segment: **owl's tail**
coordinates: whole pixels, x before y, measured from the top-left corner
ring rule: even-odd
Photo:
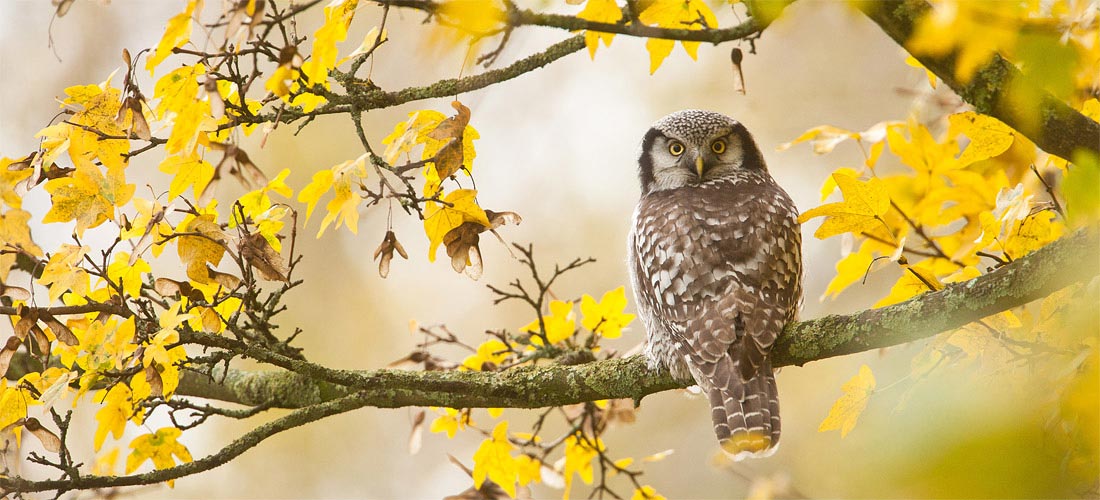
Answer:
[[[778,394],[775,378],[769,360],[765,359],[756,375],[744,383],[735,376],[727,387],[717,387],[707,388],[708,395],[712,408],[712,416],[715,432],[723,450],[735,460],[739,460],[749,457],[760,457],[767,456],[774,452],[779,440],[781,427],[780,423]]]

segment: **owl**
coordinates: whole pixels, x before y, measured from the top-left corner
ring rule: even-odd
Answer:
[[[762,154],[743,124],[719,113],[686,109],[661,118],[645,133],[639,164],[641,196],[635,210],[628,243],[629,267],[638,310],[648,332],[644,354],[651,369],[666,367],[675,378],[693,379],[709,399],[714,430],[723,449],[736,459],[770,454],[779,441],[780,424],[777,386],[768,354],[784,326],[795,318],[802,296],[801,236],[797,209],[789,196],[769,175]]]

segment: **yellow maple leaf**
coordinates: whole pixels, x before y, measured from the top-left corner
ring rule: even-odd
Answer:
[[[116,440],[122,437],[127,422],[140,410],[135,406],[130,388],[123,384],[116,384],[108,390],[99,390],[94,399],[103,403],[104,406],[97,411],[95,418],[98,423],[94,437],[94,450],[99,451],[107,435],[111,434]]]
[[[27,416],[27,401],[34,401],[34,396],[24,389],[17,386],[7,387],[5,382],[0,388],[0,425],[0,429],[7,427]]]
[[[270,76],[265,82],[264,88],[279,98],[286,100],[290,94],[290,87],[287,82],[294,82],[300,74],[300,71],[294,68],[289,61],[279,66]]]
[[[890,198],[882,181],[877,178],[872,178],[868,181],[860,181],[856,177],[842,173],[835,173],[832,175],[844,197],[844,201],[825,205],[804,212],[798,219],[799,223],[803,223],[812,218],[824,216],[825,220],[815,233],[815,237],[822,239],[839,234],[851,232],[857,234],[874,226],[885,223],[882,218],[890,208]]]
[[[494,365],[498,365],[504,361],[509,356],[510,352],[508,346],[501,341],[496,339],[490,339],[480,344],[477,349],[475,354],[470,355],[463,360],[462,365],[466,369],[478,371],[482,370],[485,363],[490,363]]]
[[[936,141],[925,126],[911,120],[906,126],[909,136],[908,141],[901,133],[902,127],[888,127],[887,132],[887,141],[891,149],[903,163],[915,170],[919,175],[909,181],[916,192],[923,193],[942,184],[940,175],[961,167],[955,156],[958,151],[958,144],[950,136],[942,142]]]
[[[237,202],[241,207],[241,212],[256,225],[257,233],[261,234],[275,252],[281,252],[281,242],[278,236],[285,224],[282,219],[290,210],[283,204],[276,204],[271,201],[270,193],[276,193],[290,199],[293,195],[293,190],[284,182],[290,173],[289,169],[284,168],[277,176],[262,187],[245,194],[238,198]],[[239,214],[235,213],[230,222],[230,227],[236,227],[239,222]]]
[[[542,462],[532,456],[525,454],[521,454],[515,458],[517,470],[517,480],[520,486],[525,486],[531,483],[538,483],[542,481],[541,472]]]
[[[1014,259],[1028,254],[1060,238],[1065,231],[1065,223],[1056,218],[1056,214],[1051,211],[1041,211],[1016,223],[1013,230],[1009,231],[1003,245],[1004,252]]]
[[[125,154],[129,152],[129,141],[125,139],[105,139],[100,134],[116,137],[127,135],[115,120],[120,108],[120,90],[111,87],[105,82],[105,87],[90,85],[71,87],[65,90],[71,96],[64,100],[65,104],[81,108],[69,121],[73,124],[68,134],[68,151],[74,162],[85,162],[90,163],[97,158],[107,167],[123,167],[128,163]]]
[[[475,487],[480,489],[487,478],[502,488],[511,498],[515,498],[518,473],[518,467],[515,458],[510,454],[514,447],[508,440],[508,421],[504,420],[495,426],[490,437],[482,442],[473,457],[474,462],[473,477]]]
[[[466,222],[474,222],[487,227],[491,227],[484,210],[477,205],[476,200],[477,191],[472,189],[459,189],[448,194],[442,199],[446,204],[427,202],[425,208],[424,228],[429,241],[428,260],[434,262],[437,250],[447,233]]]
[[[17,186],[35,171],[30,168],[26,168],[11,170],[9,167],[17,161],[6,157],[0,159],[0,200],[11,208],[20,209],[22,204],[22,194]],[[50,163],[44,163],[46,166]]]
[[[827,417],[821,423],[817,432],[821,432],[840,429],[842,439],[853,429],[859,417],[866,407],[868,401],[876,386],[876,381],[870,368],[866,365],[862,365],[858,374],[842,385],[841,389],[844,393],[832,406]]]
[[[314,173],[310,183],[300,191],[297,200],[307,204],[307,223],[321,197],[331,189],[335,178],[334,172],[330,169],[325,169]]]
[[[837,274],[830,282],[821,298],[823,300],[828,297],[835,298],[842,291],[853,284],[861,280],[870,270],[873,258],[870,252],[865,252],[861,246],[860,251],[852,252],[837,262],[836,267]]]
[[[584,9],[577,14],[578,18],[584,19],[595,22],[614,24],[618,23],[622,18],[622,9],[616,4],[615,0],[587,0]],[[609,47],[615,35],[614,33],[604,33],[589,30],[585,31],[585,44],[593,60],[601,40],[605,45]]]
[[[29,212],[19,209],[11,209],[6,212],[0,214],[0,249],[7,247],[10,251],[11,247],[21,248],[35,256],[42,256],[42,249],[36,245],[32,239],[28,223],[31,217]],[[10,252],[0,252],[0,281],[6,280],[11,269],[15,264],[18,254]]]
[[[179,114],[195,100],[201,87],[199,79],[206,74],[206,66],[199,63],[191,66],[182,66],[166,74],[158,79],[154,87],[153,98],[157,100],[155,110],[158,118],[162,120],[166,118],[169,112]]]
[[[142,274],[151,272],[151,266],[140,258],[136,259],[134,263],[130,265],[130,253],[119,251],[114,254],[112,258],[112,263],[108,266],[107,275],[114,283],[121,285],[123,292],[132,298],[140,297],[140,292],[142,284]]]
[[[420,142],[422,138],[427,138],[427,133],[439,125],[447,117],[443,113],[433,110],[410,111],[408,120],[396,124],[393,131],[383,139],[382,143],[387,146],[382,156],[385,161],[390,164],[395,164],[401,155],[408,153]]]
[[[189,41],[191,30],[191,20],[197,10],[201,12],[202,0],[190,0],[183,12],[172,17],[168,22],[165,32],[157,46],[147,58],[146,68],[152,76],[156,67],[171,54],[173,49],[181,46]]]
[[[437,411],[441,412],[440,416],[434,419],[430,427],[430,432],[435,433],[445,432],[449,439],[453,438],[458,431],[463,429],[469,425],[473,425],[473,422],[468,418],[470,413],[451,408],[432,408]]]
[[[809,141],[812,146],[814,154],[826,154],[832,152],[837,145],[847,140],[858,140],[861,136],[857,133],[852,131],[829,125],[821,125],[808,130],[793,140],[782,144],[777,147],[777,151],[784,151],[797,144]]]
[[[126,473],[130,474],[146,461],[152,461],[156,469],[165,469],[175,466],[177,459],[181,463],[187,463],[192,461],[192,457],[189,451],[178,439],[182,432],[179,428],[172,427],[159,428],[155,433],[142,435],[132,440],[129,446],[132,450],[127,459],[126,468]]]
[[[604,445],[598,437],[594,438],[582,437],[576,433],[566,438],[565,444],[563,474],[565,483],[565,487],[562,500],[568,500],[574,475],[578,476],[586,484],[592,484],[593,478],[593,466],[592,461],[598,456],[599,452],[604,450]]]
[[[159,99],[156,108],[158,119],[165,120],[174,115],[170,133],[164,149],[169,154],[190,153],[199,139],[201,130],[213,131],[216,125],[211,116],[211,107],[208,99],[199,98],[199,91],[205,81],[206,67],[201,63],[191,66],[184,66],[169,73],[159,79],[154,87],[154,98]]]
[[[446,21],[447,25],[458,29],[438,29],[431,34],[433,44],[455,45],[467,36],[475,36],[474,46],[483,38],[497,30],[504,23],[506,14],[499,6],[496,0],[447,0],[439,4],[436,13]],[[469,54],[464,65],[470,61]],[[477,52],[473,48],[471,52]]]
[[[621,336],[621,332],[636,316],[632,314],[623,314],[627,304],[625,293],[625,287],[621,286],[613,290],[606,292],[597,303],[593,297],[587,294],[583,294],[580,307],[582,316],[582,326],[591,331],[606,338],[617,338]]]
[[[195,151],[167,156],[158,166],[160,171],[173,176],[169,188],[169,199],[174,199],[179,196],[189,188],[192,188],[195,198],[201,197],[207,187],[214,177],[215,169],[210,163],[206,161]]]
[[[311,58],[302,65],[302,73],[307,79],[310,85],[326,85],[329,71],[335,67],[337,59],[337,52],[336,43],[346,40],[348,29],[354,17],[358,0],[334,0],[324,8],[325,23],[314,32],[314,39],[311,51]]]
[[[82,236],[85,229],[97,226],[107,220],[114,220],[114,207],[125,205],[130,199],[135,189],[135,184],[126,184],[122,166],[110,167],[105,178],[100,172],[99,168],[90,163],[75,162],[75,170],[70,177],[63,177],[47,181],[45,188],[50,193],[52,202],[50,210],[43,219],[43,223],[76,221],[76,235]]]
[[[575,332],[575,319],[573,311],[573,302],[569,302],[557,300],[552,300],[549,306],[550,314],[543,316],[543,321],[546,331],[546,335],[551,345],[555,344],[572,336]],[[537,319],[519,329],[522,331],[537,334],[539,330],[539,323]],[[537,345],[543,345],[543,340],[539,335],[531,335],[531,343]]]
[[[928,261],[911,265],[907,264],[903,265],[903,274],[893,286],[889,294],[874,304],[874,308],[883,307],[902,302],[923,293],[942,289],[944,285],[937,277],[938,272],[946,274],[950,270],[954,270],[957,266],[942,259],[931,259]]]
[[[717,19],[711,9],[702,0],[655,0],[639,14],[639,20],[645,24],[664,28],[698,30],[706,28],[713,29],[718,27]],[[646,42],[646,47],[650,54],[650,74],[654,73],[671,52],[675,44],[673,40],[651,38]],[[699,42],[682,41],[681,45],[692,59],[696,59]]]
[[[357,234],[357,225],[359,216],[358,207],[363,197],[353,190],[350,176],[345,174],[341,176],[334,184],[334,197],[326,206],[327,213],[321,224],[316,238],[321,237],[328,226],[334,222],[337,229],[342,222],[353,234]]]
[[[831,175],[827,177],[820,190],[821,197],[819,201],[824,201],[834,192],[835,192],[838,186],[835,178]],[[862,174],[851,167],[842,167],[834,170],[833,174],[842,174],[857,178]]]
[[[179,226],[180,233],[196,233],[178,237],[177,252],[181,262],[187,266],[187,275],[190,279],[200,283],[207,283],[211,281],[207,269],[207,264],[218,266],[225,252],[225,244],[227,238],[216,221],[214,214],[206,214],[197,216],[189,215]]]
[[[308,92],[302,92],[294,96],[290,101],[290,105],[301,107],[303,112],[308,113],[313,111],[319,106],[328,102],[325,97]]]
[[[952,137],[960,132],[965,135],[971,140],[969,144],[957,159],[958,167],[965,167],[973,163],[997,156],[1008,150],[1016,139],[1016,132],[998,119],[970,111],[953,114],[948,117],[950,126],[948,135]]]

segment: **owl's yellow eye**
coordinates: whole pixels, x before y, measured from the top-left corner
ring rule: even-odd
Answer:
[[[684,153],[685,149],[684,145],[679,142],[674,141],[669,144],[669,152],[675,156],[679,156]]]
[[[711,148],[713,152],[717,154],[721,154],[725,152],[727,147],[725,141],[721,140],[717,140],[712,143]]]

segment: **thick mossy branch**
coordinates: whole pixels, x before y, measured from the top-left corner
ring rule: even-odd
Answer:
[[[1075,151],[1082,149],[1100,155],[1100,124],[1083,115],[1041,88],[1021,73],[1013,64],[996,54],[966,83],[956,77],[956,54],[941,57],[913,54],[917,59],[979,112],[995,117],[1026,136],[1047,152],[1072,161]],[[872,0],[860,0],[854,4],[902,47],[906,47],[915,29],[916,22],[933,8],[924,0],[908,0],[903,2]]]
[[[628,398],[638,400],[649,394],[686,386],[690,381],[676,381],[664,373],[649,371],[640,357],[599,361],[575,366],[551,365],[518,367],[501,372],[372,370],[368,371],[336,370],[255,350],[249,355],[293,371],[249,372],[229,370],[222,385],[190,372],[181,385],[178,393],[252,405],[263,404],[292,408],[322,403],[358,390],[362,405],[387,408],[410,406],[535,408],[603,399]],[[1098,232],[1094,229],[1078,232],[985,275],[896,305],[842,316],[830,316],[788,325],[773,351],[773,366],[801,365],[807,362],[910,342],[966,325],[978,319],[1036,300],[1069,285],[1093,279],[1100,271],[1097,258]],[[233,340],[202,335],[191,340],[209,346],[229,347]]]

